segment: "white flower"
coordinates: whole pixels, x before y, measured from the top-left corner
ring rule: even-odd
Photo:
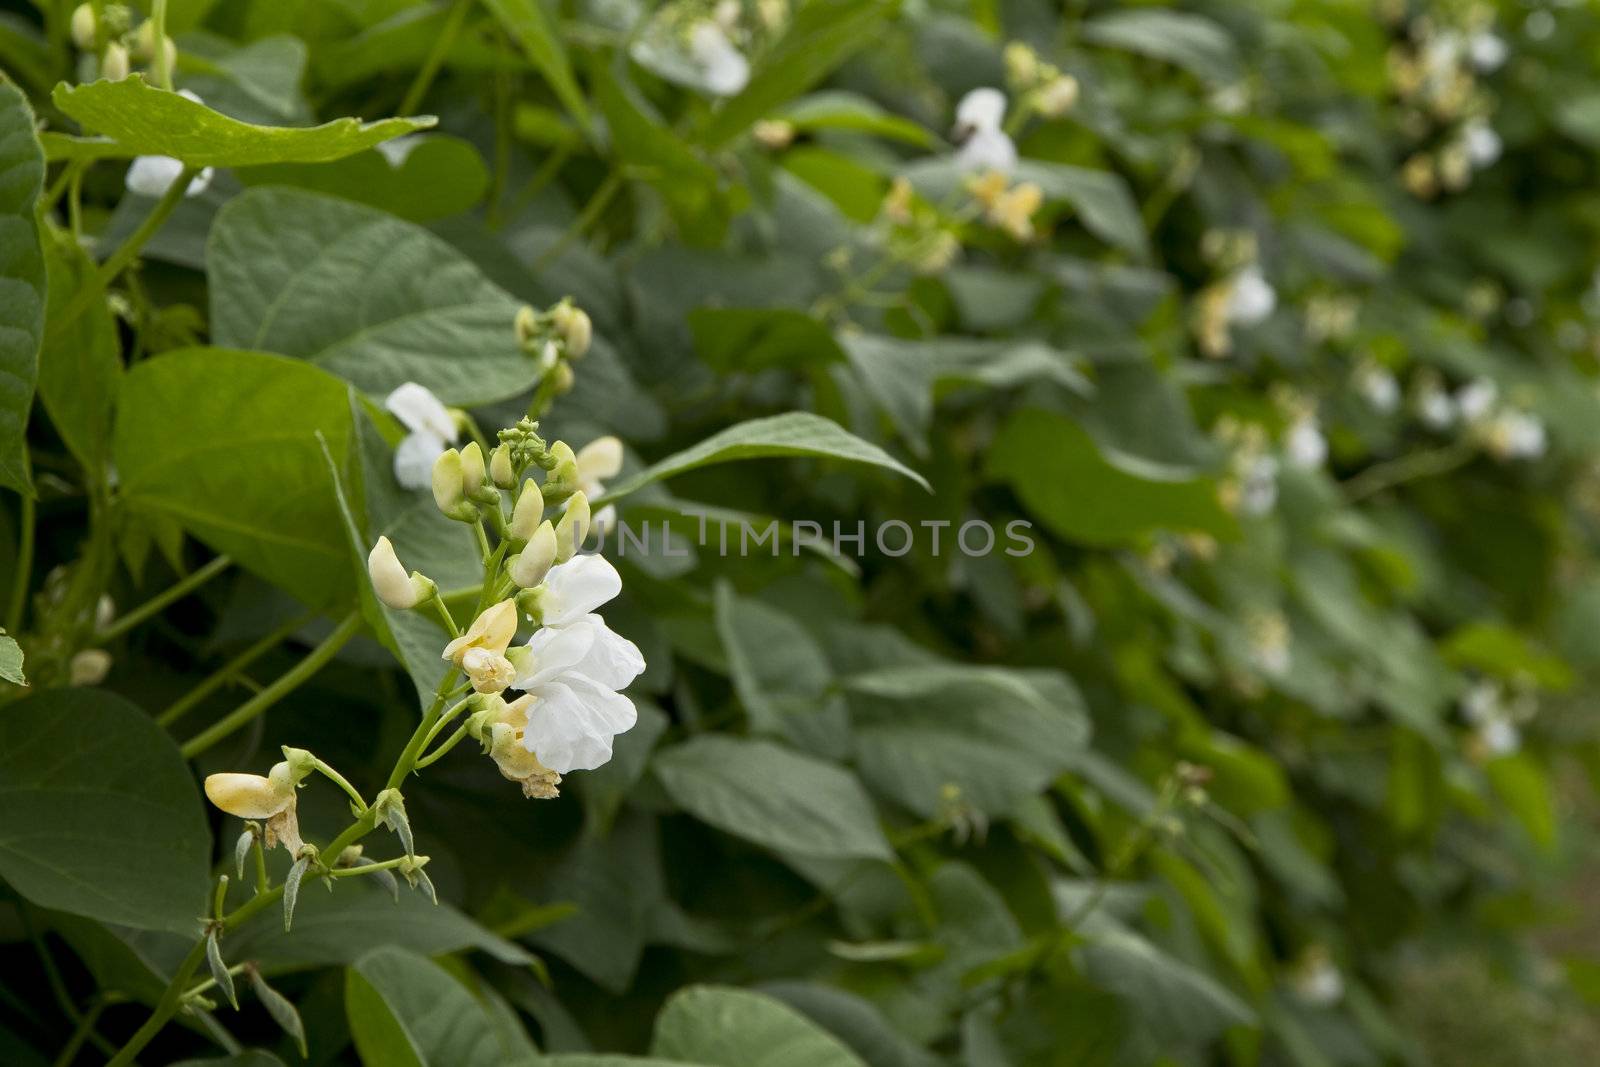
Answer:
[[[999,89],[984,87],[969,91],[958,104],[953,138],[959,146],[956,156],[958,166],[964,171],[996,171],[1008,175],[1015,169],[1018,157],[1014,143],[1002,126],[1007,106],[1006,96]]]
[[[1247,516],[1258,517],[1269,513],[1277,502],[1277,489],[1278,461],[1270,455],[1262,454],[1254,457],[1244,469],[1240,482],[1239,507],[1241,512]]]
[[[1417,413],[1424,425],[1433,430],[1443,430],[1453,424],[1457,415],[1457,404],[1440,386],[1430,384],[1419,392],[1416,401]]]
[[[1508,56],[1509,49],[1504,39],[1486,29],[1475,34],[1468,41],[1468,53],[1472,64],[1480,73],[1489,73],[1503,65]]]
[[[1536,459],[1542,456],[1547,448],[1547,437],[1544,425],[1536,416],[1519,410],[1509,409],[1496,414],[1487,428],[1487,443],[1491,452],[1503,459]]]
[[[748,60],[733,44],[722,27],[715,21],[705,20],[697,23],[690,31],[688,38],[689,57],[701,68],[707,90],[718,96],[731,96],[741,91],[749,81],[750,71]]]
[[[617,596],[621,590],[621,578],[613,565],[601,555],[579,555],[552,568],[544,580],[539,603],[541,625],[559,627],[571,624]]]
[[[1376,410],[1382,413],[1392,413],[1398,406],[1400,399],[1400,387],[1394,375],[1385,368],[1375,365],[1368,365],[1361,370],[1358,377],[1358,387],[1366,401]]]
[[[1258,324],[1271,315],[1276,306],[1276,292],[1256,265],[1252,264],[1239,271],[1232,279],[1228,294],[1226,313],[1229,321],[1247,326]]]
[[[1475,739],[1487,755],[1492,757],[1511,755],[1520,749],[1521,738],[1520,731],[1516,726],[1506,719],[1496,719],[1480,725],[1474,733]]]
[[[1313,946],[1304,953],[1295,968],[1291,982],[1294,993],[1301,1002],[1313,1007],[1330,1007],[1342,999],[1344,988],[1342,974],[1322,946]]]
[[[125,177],[126,189],[138,195],[158,199],[165,194],[184,169],[181,161],[172,156],[137,156],[130,165]],[[207,167],[199,171],[190,181],[184,195],[191,198],[204,194],[212,179],[215,169]],[[177,94],[199,105],[204,101],[196,94],[186,88]]]
[[[406,382],[394,390],[385,398],[385,406],[410,431],[397,448],[394,459],[394,470],[397,481],[406,489],[421,489],[431,485],[433,468],[437,460],[459,437],[459,429],[448,408],[427,388],[415,382]]]
[[[578,674],[608,689],[621,690],[630,684],[645,669],[645,661],[634,643],[610,630],[599,615],[591,613],[563,626],[545,626],[535,633],[526,644],[528,654],[521,659],[517,676],[511,684],[512,688],[531,691],[571,673]]]
[[[623,445],[616,436],[605,436],[592,441],[577,452],[578,490],[591,500],[599,499],[606,491],[602,480],[613,478],[620,472],[623,461]],[[598,536],[603,539],[615,521],[616,507],[608,504],[592,517],[592,524]]]
[[[1320,467],[1327,459],[1328,445],[1315,415],[1305,415],[1292,422],[1285,439],[1286,456],[1294,466],[1306,469]]]
[[[1462,132],[1463,141],[1468,158],[1474,167],[1482,169],[1492,165],[1499,159],[1503,148],[1500,136],[1485,120],[1480,118],[1471,120],[1464,125]]]
[[[1266,611],[1255,615],[1248,620],[1247,627],[1250,659],[1260,671],[1272,677],[1286,676],[1291,666],[1290,631],[1288,620],[1278,611]]]
[[[1458,390],[1455,399],[1455,405],[1462,418],[1469,422],[1476,422],[1487,416],[1497,401],[1499,394],[1498,386],[1488,378],[1478,378]]]
[[[533,698],[527,707],[522,743],[525,750],[535,755],[541,763],[560,774],[597,768],[611,759],[615,735],[625,732],[637,722],[637,712],[631,700],[579,674],[569,673],[528,691],[527,696]]]

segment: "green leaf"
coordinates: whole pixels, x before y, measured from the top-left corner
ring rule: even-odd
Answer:
[[[0,717],[0,875],[22,896],[42,906],[136,928],[196,935],[205,906],[212,843],[196,785],[174,742],[140,708],[101,688],[41,691],[6,707]]]
[[[1560,658],[1537,648],[1525,636],[1506,626],[1479,621],[1460,627],[1448,635],[1441,644],[1440,652],[1452,666],[1486,672],[1508,680],[1526,676],[1546,688],[1562,690],[1573,684],[1573,670]]]
[[[669,998],[656,1018],[650,1054],[718,1067],[866,1067],[865,1062],[841,1041],[781,1001],[764,994],[734,988],[699,985],[682,989]]]
[[[834,676],[824,652],[796,619],[760,601],[736,597],[728,583],[720,583],[715,594],[716,623],[736,691],[756,732],[779,734],[816,753],[829,756],[844,756],[848,751],[849,724],[842,700],[828,692]]]
[[[274,1022],[296,1043],[302,1058],[306,1058],[308,1054],[305,1026],[297,1009],[289,999],[271,987],[256,970],[250,970],[250,976],[254,992]]]
[[[203,1059],[187,1059],[173,1063],[169,1067],[284,1067],[283,1062],[272,1054],[258,1049],[250,1049],[233,1055]]]
[[[461,138],[431,133],[394,146],[388,153],[375,149],[358,152],[330,164],[284,163],[238,169],[237,178],[247,186],[266,185],[287,186],[354,201],[414,222],[427,222],[467,212],[481,201],[489,186],[489,172],[478,150]]]
[[[1202,1047],[1228,1027],[1254,1024],[1255,1016],[1247,1004],[1208,974],[1162,951],[1156,945],[1111,919],[1095,915],[1088,943],[1082,949],[1084,972],[1092,983],[1117,995],[1140,1022],[1141,1040],[1150,1053],[1139,1061],[1154,1062],[1175,1047]]]
[[[704,362],[713,369],[723,373],[754,373],[775,368],[798,369],[842,361],[845,356],[826,327],[810,314],[796,309],[776,308],[694,308],[686,317],[697,349]]]
[[[0,629],[0,679],[19,686],[27,686],[23,670],[24,662],[23,652],[15,640]]]
[[[777,851],[822,858],[889,858],[893,855],[880,829],[873,806],[856,778],[838,766],[799,754],[770,742],[703,734],[684,743],[658,752],[652,761],[655,773],[672,799],[686,811],[714,827]]]
[[[383,947],[362,956],[346,973],[346,1011],[356,1048],[364,1063],[388,1065],[415,1064],[419,1067],[498,1067],[522,1056],[532,1057],[534,1050],[530,1044],[512,1051],[503,1048],[484,1008],[461,983],[432,961],[401,948]]]
[[[783,456],[809,456],[831,458],[879,466],[897,472],[927,489],[927,480],[876,446],[849,433],[827,418],[806,412],[791,413],[751,420],[730,427],[685,450],[672,455],[639,472],[605,494],[601,502],[611,502],[651,484],[700,467],[737,460]]]
[[[1140,477],[1113,465],[1103,456],[1088,434],[1073,421],[1038,408],[1017,412],[1001,426],[988,455],[988,474],[1011,484],[1027,508],[1058,535],[1069,540],[1094,545],[1125,545],[1154,530],[1197,530],[1228,537],[1236,527],[1218,501],[1213,481],[1203,478],[1161,480]]]
[[[136,155],[166,155],[190,165],[238,167],[274,163],[310,163],[336,160],[401,135],[434,126],[433,116],[385,119],[371,124],[345,117],[314,127],[259,126],[239,121],[177,94],[149,85],[139,73],[118,81],[99,80],[75,86],[59,84],[51,95],[56,106],[87,129],[105,135]]]
[[[40,354],[38,397],[58,433],[91,480],[99,477],[109,456],[114,408],[123,373],[117,328],[106,300],[94,299],[68,323],[62,316],[80,292],[93,283],[95,267],[87,252],[66,232],[50,230],[44,248],[49,278],[47,328]]]
[[[947,786],[958,787],[960,801],[992,817],[1002,816],[1025,797],[1040,792],[1072,765],[1073,754],[1088,745],[1089,727],[1086,711],[1077,689],[1060,674],[954,664],[927,664],[888,668],[847,676],[841,683],[848,692],[865,698],[852,703],[858,766],[866,782],[922,816],[933,817],[941,810]]]
[[[797,8],[788,27],[769,52],[761,59],[745,89],[725,102],[713,116],[702,137],[710,148],[720,147],[789,100],[811,88],[859,50],[872,44],[881,23],[886,19],[893,5],[883,0],[813,0]]]
[[[229,972],[228,966],[222,957],[217,932],[213,930],[206,936],[206,956],[209,970],[218,988],[223,992],[231,1006],[237,1011],[239,1007],[233,976]]]
[[[583,125],[590,126],[591,118],[583,96],[575,80],[570,61],[551,18],[542,5],[541,0],[484,0],[485,4],[522,48],[527,57],[542,74],[569,113]]]
[[[535,365],[516,343],[513,322],[520,303],[493,283],[451,246],[421,227],[358,204],[296,190],[258,187],[238,196],[218,212],[207,254],[213,338],[219,344],[276,352],[305,359],[379,397],[408,381],[419,382],[450,404],[468,405],[502,400],[531,388],[537,377]]]
[[[44,157],[34,131],[34,116],[21,92],[11,83],[0,80],[0,485],[30,496],[34,493],[26,453],[26,430],[38,372],[38,354],[43,332],[46,297],[46,272],[36,214],[44,173]]]
[[[1518,753],[1489,761],[1485,766],[1485,774],[1495,792],[1538,847],[1547,852],[1552,851],[1558,839],[1559,826],[1555,793],[1548,775],[1538,761],[1526,752]]]
[[[216,550],[233,556],[242,566],[315,606],[343,603],[350,595],[353,572],[333,490],[316,434],[320,433],[336,451],[348,447],[350,418],[345,384],[313,366],[271,354],[193,347],[139,363],[123,380],[113,447],[124,499],[134,508],[175,520]]]
[[[1157,8],[1118,10],[1101,14],[1087,21],[1082,28],[1083,40],[1094,44],[1133,52],[1172,63],[1217,86],[1230,85],[1240,77],[1239,60],[1232,38],[1216,22],[1202,16]]]
[[[928,130],[914,122],[886,111],[870,98],[849,91],[827,90],[808,95],[787,105],[776,116],[793,125],[798,132],[809,132],[821,129],[847,130],[897,140],[927,149],[933,149],[938,142]]]

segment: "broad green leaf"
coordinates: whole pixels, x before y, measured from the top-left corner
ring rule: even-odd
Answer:
[[[70,322],[63,321],[64,313],[83,289],[92,283],[95,267],[88,255],[67,232],[49,229],[44,247],[49,279],[47,329],[40,353],[38,396],[61,438],[91,478],[98,478],[108,457],[116,398],[123,373],[117,328],[105,299],[95,299]]]
[[[277,34],[240,44],[206,33],[189,34],[183,43],[184,60],[177,87],[195,92],[214,110],[241,121],[272,126],[308,126],[312,118],[301,91],[308,55],[306,43],[289,34]]]
[[[170,1067],[284,1067],[283,1061],[268,1052],[258,1049],[250,1049],[233,1055],[202,1059],[187,1059],[173,1063]]]
[[[937,141],[927,129],[910,120],[888,112],[869,98],[849,91],[827,90],[808,95],[785,106],[776,116],[790,123],[800,132],[828,129],[848,130],[898,140],[927,149],[933,149]]]
[[[1441,642],[1440,652],[1452,666],[1479,670],[1510,680],[1525,676],[1534,680],[1542,687],[1559,690],[1572,686],[1573,674],[1571,668],[1558,657],[1539,649],[1520,633],[1506,626],[1480,622],[1462,626],[1451,633]]]
[[[1558,807],[1554,788],[1547,773],[1537,760],[1524,751],[1487,762],[1484,772],[1494,791],[1538,847],[1548,852],[1553,849],[1559,838]]]
[[[1081,949],[1084,972],[1092,983],[1120,997],[1141,1025],[1141,1046],[1149,1053],[1144,1062],[1152,1062],[1175,1047],[1202,1047],[1228,1027],[1252,1025],[1256,1017],[1248,1005],[1209,974],[1164,952],[1148,940],[1111,919],[1097,914],[1090,923],[1089,943]]]
[[[504,1032],[493,1027],[483,1005],[451,974],[427,958],[397,947],[382,947],[363,956],[346,971],[346,1009],[353,1039],[364,1063],[375,1065],[417,1064],[421,1067],[496,1067],[533,1056],[535,1049],[524,1039],[521,1047],[504,1047],[501,1043]]]
[[[777,851],[824,858],[888,858],[893,854],[880,829],[873,806],[857,780],[839,766],[799,754],[770,742],[707,734],[658,752],[653,761],[654,772],[674,801],[686,811],[714,827]]]
[[[828,419],[806,412],[794,412],[747,421],[719,432],[692,447],[665,458],[608,491],[601,500],[610,502],[651,484],[700,467],[737,460],[785,456],[805,456],[838,459],[884,467],[911,479],[926,490],[927,480],[876,446],[851,434]]]
[[[893,5],[883,0],[810,0],[796,10],[787,29],[756,67],[748,84],[714,114],[702,138],[713,149],[727,143],[787,101],[811,88],[856,52],[870,45]]]
[[[314,607],[341,603],[350,593],[353,569],[318,433],[338,455],[347,448],[352,428],[345,384],[314,366],[274,355],[217,348],[194,348],[169,353],[139,364],[124,377],[113,446],[123,497],[130,506],[178,522],[204,542]]]
[[[484,0],[485,4],[522,48],[527,57],[541,73],[569,113],[584,126],[590,125],[590,116],[583,96],[576,82],[572,67],[553,20],[542,5],[542,0]]]
[[[428,134],[390,143],[379,148],[361,151],[329,164],[285,163],[238,169],[237,176],[245,186],[266,185],[289,186],[357,202],[414,222],[427,222],[460,214],[479,204],[489,186],[489,172],[477,150],[466,140],[442,134]]]
[[[682,989],[669,998],[656,1018],[651,1048],[652,1055],[678,1059],[714,1067],[866,1067],[866,1063],[841,1041],[781,1001],[764,994],[741,989],[700,985]]]
[[[1155,530],[1198,530],[1225,537],[1236,528],[1231,517],[1219,504],[1214,483],[1204,478],[1161,480],[1136,476],[1111,464],[1100,452],[1088,434],[1073,421],[1040,409],[1025,409],[1003,423],[987,456],[988,474],[1010,484],[1031,513],[1062,538],[1092,545],[1123,545]]]
[[[44,156],[34,132],[34,115],[20,91],[11,83],[0,80],[0,485],[31,496],[33,491],[26,453],[26,432],[38,371],[38,354],[43,332],[46,297],[46,273],[36,212],[44,174]]]
[[[83,161],[106,159],[130,159],[139,154],[136,150],[125,146],[108,137],[70,135],[57,131],[46,130],[40,133],[39,138],[48,162]]]
[[[359,204],[292,189],[256,188],[239,195],[218,212],[208,248],[212,332],[215,342],[303,358],[379,397],[409,380],[425,385],[448,404],[490,403],[529,389],[537,378],[535,363],[518,348],[513,323],[519,304],[447,243],[418,226]]]
[[[713,369],[725,373],[754,373],[775,368],[798,369],[842,361],[844,356],[828,329],[813,316],[797,309],[777,308],[694,308],[686,317],[697,349],[704,362]]]
[[[1091,43],[1133,52],[1170,62],[1204,80],[1220,86],[1234,83],[1240,76],[1238,55],[1231,37],[1216,22],[1199,15],[1158,8],[1110,11],[1091,18],[1082,27],[1082,38]]]
[[[1071,766],[1073,753],[1086,747],[1090,729],[1081,696],[1069,681],[1057,674],[955,664],[929,664],[917,666],[889,667],[843,678],[844,689],[862,698],[852,703],[858,766],[866,783],[923,816],[932,817],[940,811],[950,785],[959,789],[959,801],[995,818],[1003,815],[1026,796],[1039,793]]]
[[[837,987],[809,981],[781,981],[762,984],[759,991],[782,1001],[837,1037],[855,1051],[870,1067],[936,1067],[941,1061],[931,1053],[919,1047],[893,1026],[874,1004],[864,997]]]
[[[700,1065],[674,1060],[668,1060],[653,1056],[647,1057],[618,1054],[568,1053],[543,1056],[537,1060],[538,1067],[704,1067]]]
[[[0,629],[0,679],[21,686],[27,685],[24,673],[24,654],[14,639]]]
[[[715,594],[716,626],[727,656],[729,670],[737,693],[755,732],[781,735],[820,755],[839,757],[848,754],[849,722],[838,694],[829,692],[834,676],[824,652],[794,618],[760,601],[737,597],[727,583],[719,584]]]
[[[171,738],[135,705],[101,688],[41,691],[6,707],[0,717],[0,876],[22,896],[41,906],[141,929],[196,935],[205,906],[212,843],[195,782]]]
[[[168,155],[193,166],[221,166],[236,167],[276,163],[333,161],[395,137],[435,125],[433,116],[386,119],[368,124],[348,117],[313,127],[260,126],[238,121],[180,95],[150,85],[137,73],[120,81],[99,80],[76,86],[58,85],[51,96],[56,106],[88,130],[107,136],[137,155]]]

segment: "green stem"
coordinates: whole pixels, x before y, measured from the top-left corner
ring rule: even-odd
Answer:
[[[358,876],[396,868],[407,863],[416,862],[416,857],[403,856],[388,860],[351,867],[343,867],[331,869],[327,875],[332,878],[340,878]]]
[[[1470,439],[1464,439],[1439,448],[1407,454],[1391,461],[1370,467],[1346,481],[1342,487],[1347,503],[1356,503],[1380,492],[1414,480],[1447,473],[1469,463],[1478,450]]]
[[[128,1067],[137,1055],[160,1031],[181,1006],[184,988],[204,958],[206,942],[204,938],[197,940],[180,965],[149,1018],[110,1061],[107,1067]],[[258,896],[251,903],[265,899]],[[251,906],[247,903],[241,911]]]
[[[109,285],[136,257],[145,244],[156,233],[182,200],[192,179],[197,172],[197,168],[186,166],[142,222],[99,268],[89,284],[80,289],[50,330],[46,340],[55,339],[83,313],[95,299],[99,299]]]
[[[624,178],[621,170],[613,170],[592,195],[580,214],[557,241],[536,258],[532,266],[532,272],[536,275],[560,256],[594,223],[613,197],[622,189]]]
[[[220,555],[144,603],[118,618],[109,626],[95,634],[93,638],[94,643],[99,644],[111,641],[190,593],[227,569],[233,563],[228,555]]]
[[[356,804],[358,812],[365,812],[368,806],[359,793],[346,779],[333,768],[320,759],[315,759],[313,767],[338,785]]]
[[[162,726],[169,725],[221,687],[250,664],[315,618],[315,611],[294,618],[255,643],[208,677],[192,690],[157,715],[155,721]]]
[[[265,860],[265,850],[259,833],[255,838],[252,848],[254,859],[255,875],[257,895],[267,892],[271,888]]]
[[[427,91],[442,65],[446,54],[458,35],[471,4],[471,0],[456,0],[450,10],[443,28],[434,41],[433,46],[399,106],[398,113],[403,116],[412,114],[420,105]]]
[[[457,745],[460,741],[466,735],[469,723],[464,721],[450,737],[431,753],[418,759],[415,765],[416,770],[432,764],[441,758]]]
[[[181,752],[185,759],[192,759],[258,716],[311,677],[345,645],[361,629],[362,621],[359,612],[353,612],[339,623],[335,629],[297,665],[232,712],[181,746]]]
[[[152,25],[152,47],[154,54],[152,62],[152,69],[157,86],[168,91],[173,90],[172,75],[168,62],[165,31],[168,0],[153,0],[151,19]]]
[[[75,1061],[84,1044],[94,1035],[94,1027],[100,1015],[107,1006],[105,1002],[99,1002],[92,1005],[78,1020],[72,1036],[54,1062],[55,1067],[67,1067]]]
[[[460,630],[449,610],[443,596],[436,594],[431,600],[432,606],[438,615],[446,630],[452,639],[460,637]]]
[[[14,633],[20,630],[24,615],[35,543],[36,503],[30,495],[23,493],[21,497],[21,508],[19,518],[19,543],[5,627],[8,631]]]

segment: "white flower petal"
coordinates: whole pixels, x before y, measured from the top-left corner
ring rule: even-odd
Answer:
[[[613,565],[601,555],[580,555],[551,569],[545,580],[544,615],[542,621],[545,626],[561,626],[569,624],[590,613],[619,594],[622,587],[621,578]]]
[[[595,483],[614,477],[620,472],[624,458],[622,442],[616,436],[604,436],[591,441],[576,453],[576,461],[580,482]]]
[[[645,670],[645,661],[639,649],[634,643],[611,630],[599,615],[589,614],[578,623],[591,631],[592,639],[582,659],[572,666],[571,671],[610,689],[622,690]]]
[[[183,172],[183,164],[178,159],[166,156],[138,156],[131,162],[125,177],[125,184],[129,191],[145,197],[156,198],[162,197]],[[192,178],[185,192],[186,197],[198,196],[207,189],[213,175],[213,169],[208,167],[203,169]]]
[[[1007,107],[1007,98],[1001,90],[990,87],[980,87],[967,92],[957,105],[955,119],[958,128],[968,128],[974,131],[997,131],[1001,129]]]
[[[748,60],[733,44],[719,25],[707,19],[696,24],[689,33],[689,52],[691,57],[702,69],[706,88],[715,95],[728,96],[740,92],[749,81],[750,71]]]
[[[590,615],[570,626],[544,626],[534,633],[527,643],[530,655],[513,684],[514,689],[532,690],[554,681],[572,669],[584,659],[595,642],[596,634],[594,629],[586,620],[599,617]]]
[[[410,434],[402,440],[394,455],[394,471],[396,479],[402,487],[412,490],[422,489],[431,487],[433,467],[438,458],[447,448],[446,441],[427,431],[419,431]]]
[[[1013,140],[1003,131],[998,129],[979,129],[968,136],[956,153],[956,163],[961,170],[972,172],[996,171],[1009,175],[1017,166],[1018,156]]]
[[[446,406],[427,388],[415,382],[406,382],[391,392],[385,399],[385,406],[409,430],[414,432],[425,431],[445,441],[455,442],[459,435],[457,424]]]
[[[1238,272],[1233,279],[1228,301],[1227,316],[1229,320],[1247,326],[1259,323],[1271,315],[1276,305],[1276,292],[1257,266],[1251,265]]]
[[[522,744],[546,766],[561,774],[598,768],[611,758],[614,736],[631,728],[638,718],[631,700],[578,675],[569,675],[561,682],[551,683],[535,691],[536,701],[528,711]]]

